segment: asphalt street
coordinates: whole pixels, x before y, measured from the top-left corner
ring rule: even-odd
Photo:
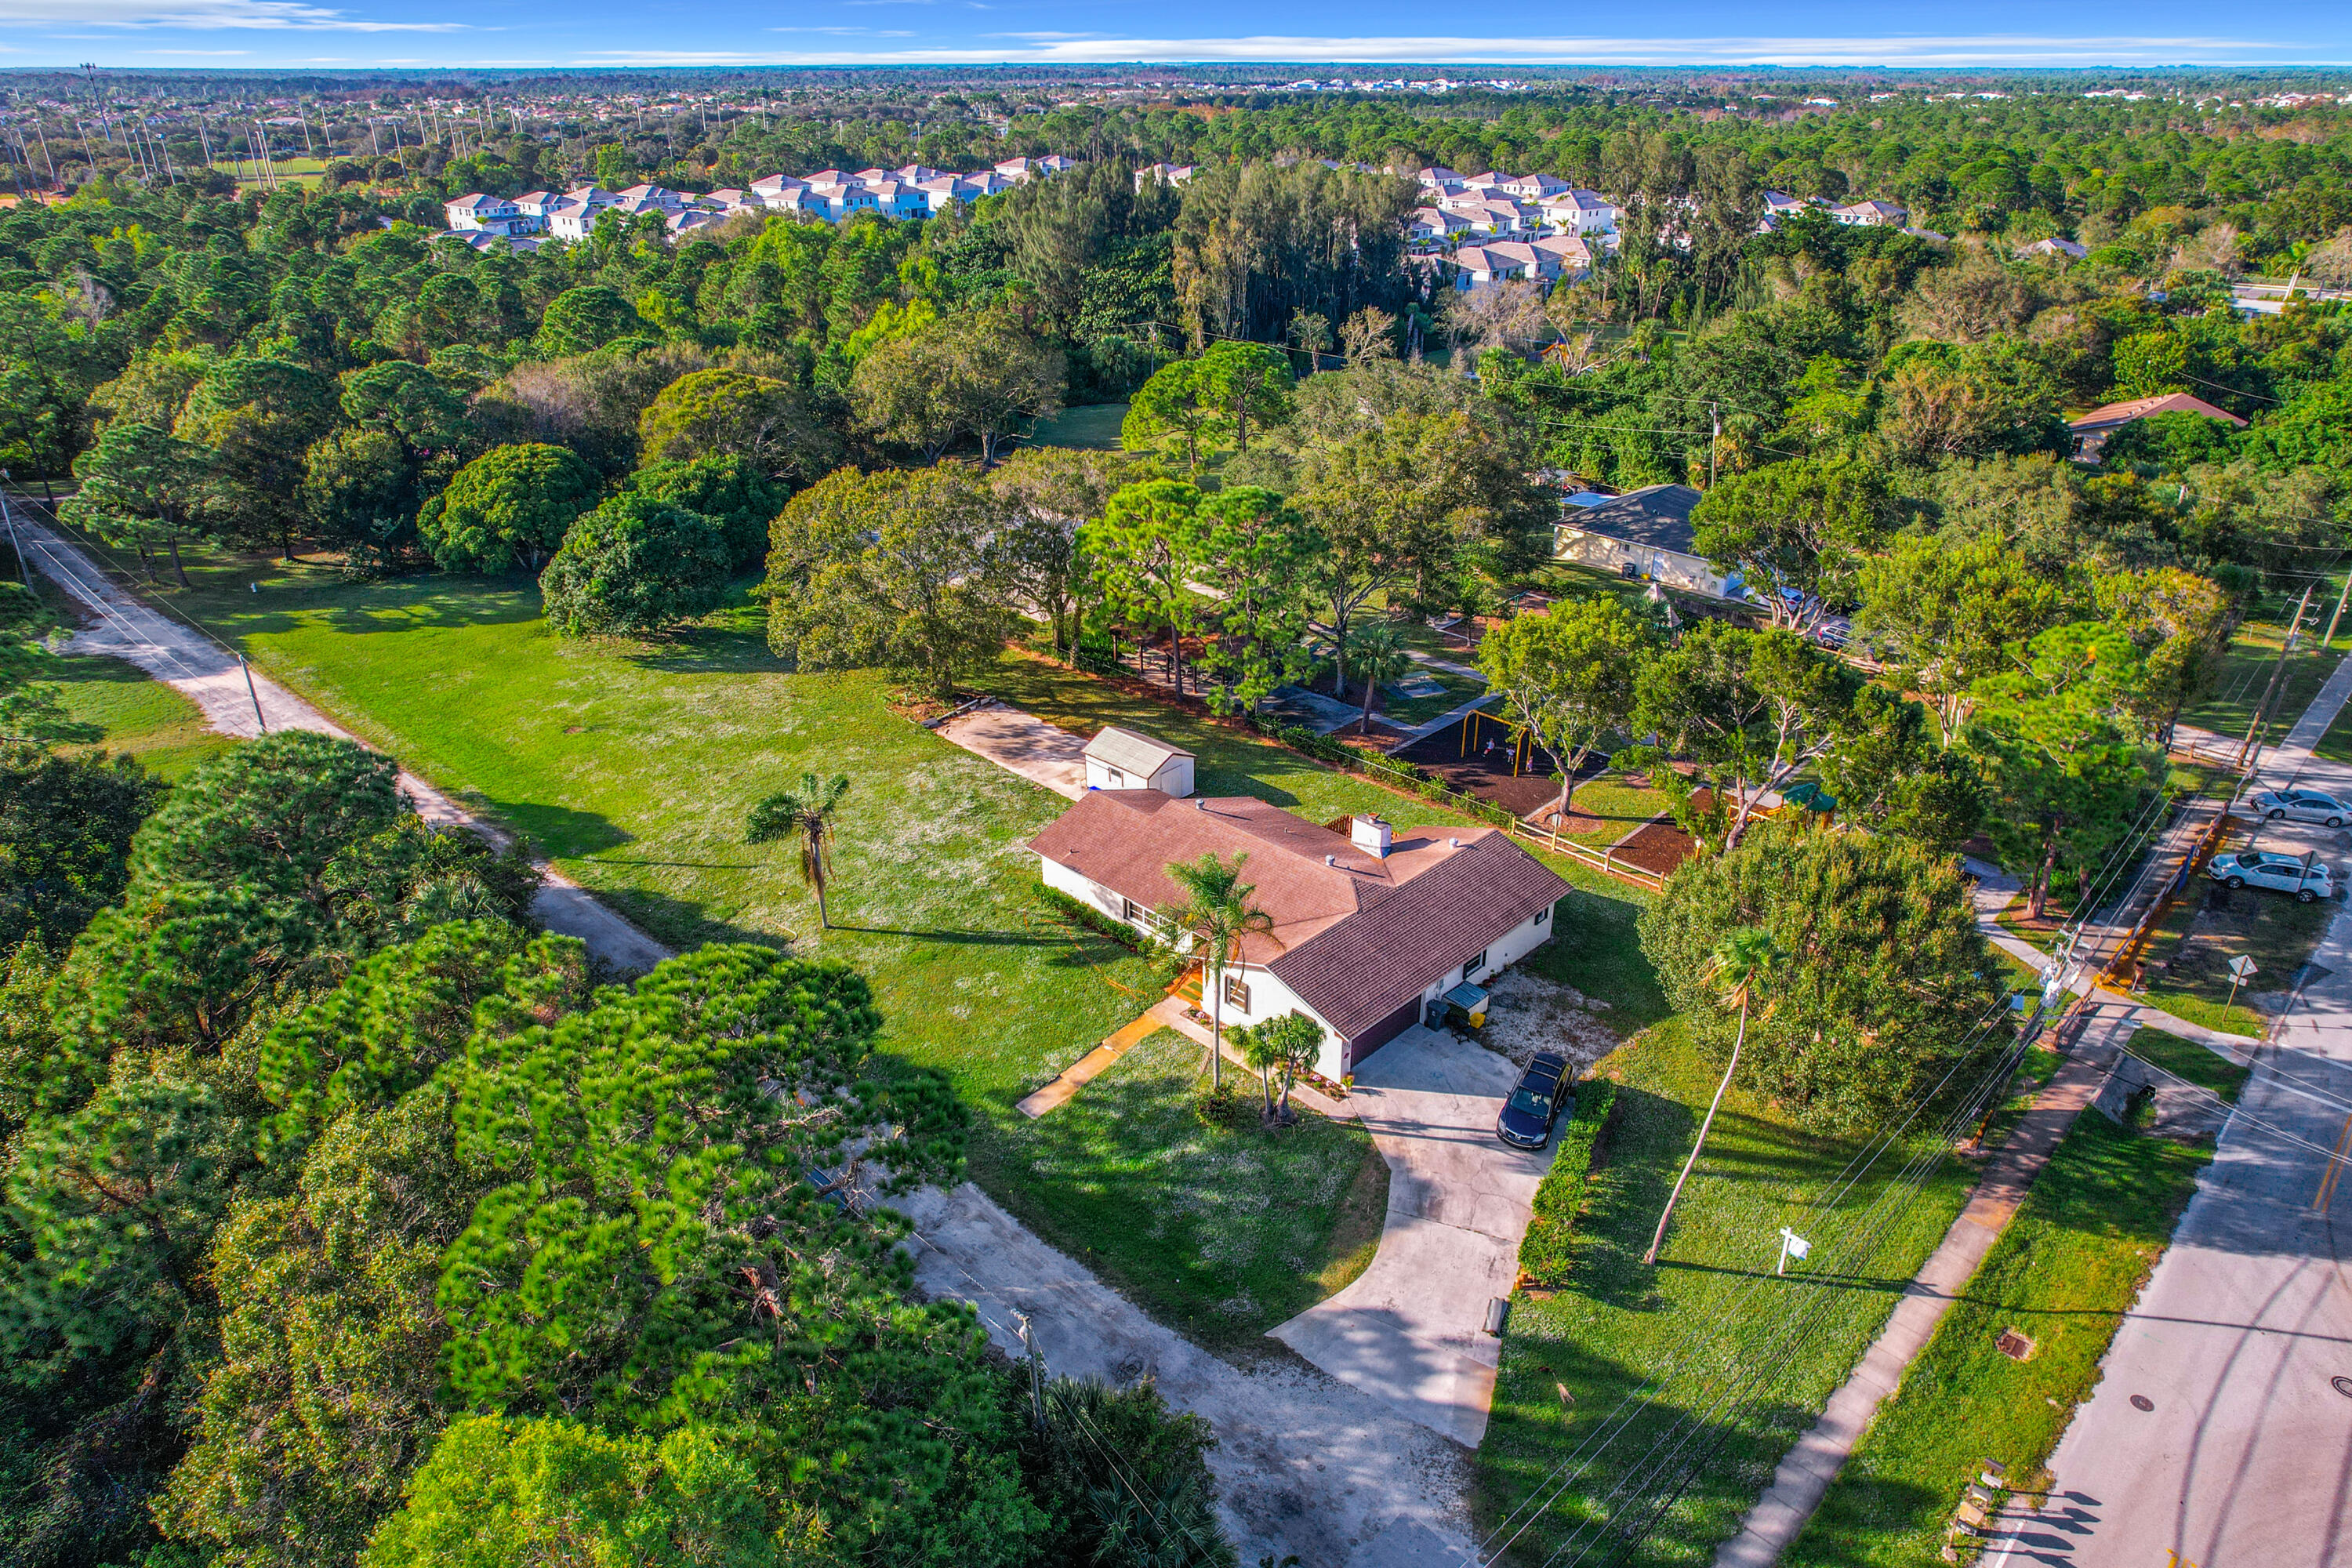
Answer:
[[[2333,921],[2292,1005],[2273,1030],[2172,1242],[2104,1361],[2102,1379],[2053,1456],[2053,1494],[2042,1513],[2001,1521],[1983,1561],[1991,1568],[2038,1563],[2056,1568],[2336,1568],[2352,1563],[2352,908]],[[2266,786],[2294,782],[2352,797],[2352,768],[2308,755],[2352,687],[2350,659],[2261,773]],[[2352,840],[2343,831],[2279,826],[2263,830],[2264,848],[2318,848],[2341,868]]]

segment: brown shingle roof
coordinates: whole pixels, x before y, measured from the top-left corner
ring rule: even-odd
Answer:
[[[1312,941],[1274,959],[1268,968],[1342,1037],[1354,1038],[1570,890],[1568,884],[1499,832],[1489,830],[1374,904],[1328,927]]]
[[[1335,1028],[1350,1038],[1569,890],[1567,884],[1494,828],[1419,827],[1399,831],[1385,859],[1357,849],[1344,835],[1251,797],[1178,800],[1154,790],[1090,791],[1032,840],[1029,847],[1122,897],[1153,909],[1179,899],[1164,867],[1207,854],[1248,856],[1243,878],[1255,886],[1254,902],[1274,919],[1274,932],[1245,943],[1245,961],[1270,968]]]

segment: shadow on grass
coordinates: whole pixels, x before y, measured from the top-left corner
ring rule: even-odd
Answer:
[[[1533,1565],[1571,1560],[1610,1563],[1704,1563],[1697,1546],[1725,1533],[1720,1521],[1736,1520],[1760,1489],[1755,1478],[1763,1461],[1811,1421],[1807,1412],[1773,1401],[1718,1405],[1702,1395],[1690,1405],[1657,1398],[1633,1400],[1648,1379],[1644,1371],[1572,1341],[1515,1333],[1507,1341],[1487,1432],[1478,1452],[1472,1519],[1486,1552],[1496,1563]],[[1574,1404],[1562,1405],[1560,1388],[1567,1388]]]
[[[483,795],[480,799],[502,821],[527,836],[542,852],[555,858],[584,858],[634,842],[634,836],[602,815],[542,802],[509,801]]]

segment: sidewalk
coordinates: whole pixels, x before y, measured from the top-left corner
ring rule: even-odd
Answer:
[[[1747,1517],[1740,1532],[1717,1550],[1714,1568],[1769,1568],[1802,1530],[1875,1415],[1996,1242],[2032,1184],[2080,1112],[2091,1103],[2107,1072],[2116,1041],[2133,1026],[2101,1001],[2073,1056],[2047,1084],[1987,1167],[1968,1204],[1906,1289],[1885,1327],[1846,1383],[1832,1395],[1817,1422],[1783,1457],[1770,1485]]]

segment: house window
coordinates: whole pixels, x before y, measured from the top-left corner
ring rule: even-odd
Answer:
[[[1140,924],[1148,919],[1149,911],[1130,899],[1121,898],[1121,918],[1129,923]]]
[[[1531,925],[1541,926],[1547,923],[1552,911],[1551,906],[1545,906],[1537,912],[1531,921]]]
[[[1465,964],[1464,976],[1465,982],[1470,980],[1487,966],[1487,951],[1482,951]]]
[[[1118,769],[1106,767],[1107,779],[1111,788],[1124,788],[1127,782],[1125,775]]]
[[[1234,1008],[1245,1015],[1250,1011],[1250,988],[1238,974],[1227,973],[1223,978],[1223,1005]]]

